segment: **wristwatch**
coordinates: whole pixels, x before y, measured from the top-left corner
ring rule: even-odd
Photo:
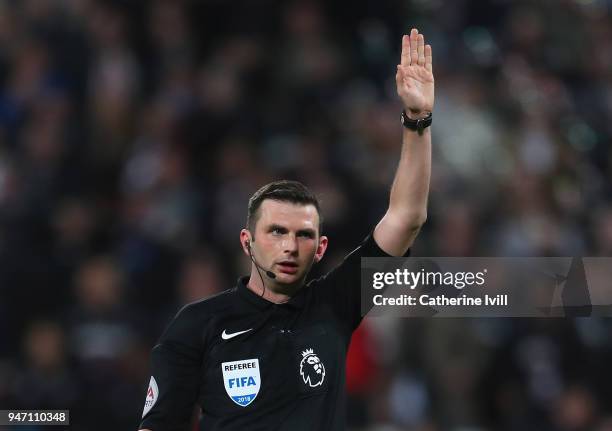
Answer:
[[[413,131],[417,131],[420,135],[424,129],[428,127],[432,124],[432,113],[430,112],[425,118],[414,120],[409,118],[403,109],[401,116],[401,121],[404,127]]]

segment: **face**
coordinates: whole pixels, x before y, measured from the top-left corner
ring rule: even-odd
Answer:
[[[313,366],[313,368],[317,374],[321,374],[322,370],[322,368],[321,363],[319,358],[315,356],[311,356],[307,358],[307,363]]]
[[[255,242],[246,228],[240,233],[243,245],[247,239],[251,241],[251,252],[259,265],[274,272],[276,276],[273,283],[279,285],[301,285],[314,262],[318,262],[323,257],[327,244],[327,238],[318,234],[319,218],[317,210],[313,205],[303,205],[277,201],[268,199],[263,201],[259,209],[259,216],[255,228]]]

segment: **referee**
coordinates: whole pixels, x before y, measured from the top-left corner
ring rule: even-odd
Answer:
[[[360,291],[360,257],[365,256],[405,256],[425,219],[431,167],[431,137],[429,128],[434,101],[434,85],[431,47],[424,44],[424,37],[415,29],[403,37],[401,59],[396,76],[397,91],[405,108],[402,113],[403,141],[400,160],[391,190],[388,210],[371,234],[334,269],[323,277],[303,284],[312,264],[323,259],[329,239],[321,234],[321,218],[317,198],[299,182],[277,181],[262,187],[249,200],[247,226],[239,233],[242,249],[252,262],[250,276],[239,279],[236,286],[216,296],[184,306],[169,325],[152,351],[152,374],[147,392],[140,430],[147,431],[188,431],[195,404],[202,409],[200,429],[204,431],[249,430],[322,430],[345,430],[345,358],[352,333],[361,322]]]

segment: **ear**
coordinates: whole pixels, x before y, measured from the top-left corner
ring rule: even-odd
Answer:
[[[327,248],[328,244],[328,237],[322,235],[319,239],[319,243],[314,256],[314,262],[316,263],[320,261],[323,257]]]
[[[246,245],[251,243],[251,235],[249,230],[247,229],[242,229],[240,233],[240,242],[244,253],[248,256],[250,256],[249,247]]]

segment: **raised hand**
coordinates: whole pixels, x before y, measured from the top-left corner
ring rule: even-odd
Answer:
[[[408,116],[415,119],[425,116],[433,110],[434,100],[434,80],[432,66],[432,49],[430,45],[425,45],[423,34],[419,34],[417,29],[412,29],[410,35],[403,35],[402,42],[401,62],[397,67],[396,81],[397,87],[397,92],[403,103],[405,109]]]

